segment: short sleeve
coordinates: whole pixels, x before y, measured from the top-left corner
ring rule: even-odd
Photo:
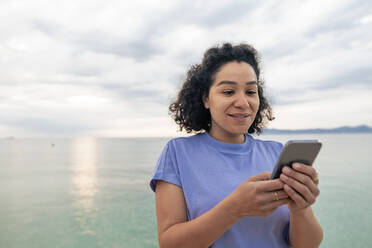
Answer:
[[[162,180],[176,185],[181,187],[181,182],[180,178],[179,169],[176,163],[174,148],[171,144],[169,141],[166,146],[164,148],[157,162],[156,167],[154,173],[150,182],[150,187],[155,193],[157,180]]]

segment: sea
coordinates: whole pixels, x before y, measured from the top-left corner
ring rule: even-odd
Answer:
[[[97,247],[114,248],[130,247],[135,248],[158,247],[154,195],[148,185],[158,158],[165,144],[171,138],[8,138],[0,140],[0,248],[93,248]],[[324,231],[324,239],[320,247],[372,247],[372,134],[283,134],[279,135],[262,135],[256,138],[279,141],[284,143],[288,140],[299,139],[319,139],[324,145],[314,165],[319,173],[321,193],[313,207],[315,213]]]

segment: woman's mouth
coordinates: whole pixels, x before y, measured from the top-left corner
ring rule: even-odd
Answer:
[[[227,115],[237,121],[244,121],[251,116],[249,115],[251,114],[229,114]]]

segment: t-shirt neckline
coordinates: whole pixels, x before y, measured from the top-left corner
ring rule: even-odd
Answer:
[[[244,143],[240,144],[234,144],[220,141],[214,138],[207,132],[206,132],[202,134],[205,138],[208,144],[215,148],[216,149],[222,152],[232,153],[239,154],[246,153],[250,150],[252,142],[253,142],[253,137],[245,132],[244,136],[245,134],[245,139]]]

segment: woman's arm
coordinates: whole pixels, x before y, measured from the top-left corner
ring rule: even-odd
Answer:
[[[208,247],[221,235],[238,220],[231,211],[228,206],[229,204],[227,199],[222,202],[212,209],[199,217],[191,221],[187,221],[186,210],[186,205],[182,189],[175,185],[162,181],[158,181],[156,189],[156,203],[159,243],[161,248],[170,247]]]
[[[317,174],[313,167],[298,163],[294,163],[292,169],[288,167],[284,168],[280,178],[285,184],[284,189],[289,196],[291,200],[288,205],[290,212],[290,231],[289,233],[290,243],[294,248],[301,247],[299,248],[305,247],[314,248],[319,246],[323,238],[323,232],[321,227],[313,213],[311,206],[315,202],[316,198],[319,194]]]
[[[320,225],[316,219],[310,206],[304,210],[293,213],[290,213],[290,233],[289,235],[290,239],[290,243],[294,248],[311,247],[319,247],[320,244],[323,238],[323,233],[322,229]]]
[[[244,216],[269,216],[280,206],[288,203],[287,195],[282,189],[284,184],[278,180],[272,180],[268,181],[271,173],[262,173],[250,178],[244,182],[231,194],[213,208],[197,218],[187,222],[186,209],[186,205],[183,192],[181,188],[173,184],[162,181],[157,181],[156,192],[156,207],[159,243],[161,248],[175,247],[179,248],[186,247],[208,247],[241,218]],[[274,191],[277,192],[280,200],[275,199]]]

